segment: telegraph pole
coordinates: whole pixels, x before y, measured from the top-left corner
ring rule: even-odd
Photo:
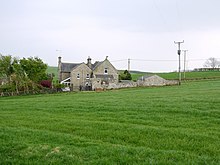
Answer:
[[[181,52],[180,45],[182,43],[184,43],[184,39],[182,42],[176,42],[174,41],[175,44],[178,44],[178,48],[177,53],[179,57],[179,85],[181,85],[181,69],[180,56]]]
[[[130,74],[130,57],[128,60],[128,71]]]
[[[59,50],[55,50],[60,53],[57,54],[59,54],[58,59],[58,78],[59,84],[62,80],[61,71],[61,52],[63,51]]]
[[[186,77],[185,78],[186,67],[186,52],[189,50],[183,50],[184,54],[184,80]]]

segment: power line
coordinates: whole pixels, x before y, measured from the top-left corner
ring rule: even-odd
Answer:
[[[159,14],[159,15],[161,18],[165,26],[166,22],[164,15],[161,11],[158,5],[157,4],[156,0],[153,0],[154,7],[155,7]]]
[[[134,61],[147,62],[175,62],[180,60],[174,60],[170,59],[169,60],[161,59],[163,60],[151,59],[130,59],[130,61]],[[205,59],[187,59],[187,61],[205,61],[209,58]],[[122,59],[120,60],[114,60],[109,62],[117,62],[128,61],[128,59]],[[220,58],[215,58],[219,60],[220,60]],[[181,60],[181,61],[185,61],[183,60]]]
[[[118,60],[110,61],[111,62],[116,62],[127,61],[127,59],[120,59],[122,60]]]
[[[178,62],[179,60],[179,66],[181,61],[181,64],[183,61],[184,65],[184,71],[186,71],[188,67],[188,63],[192,62],[190,63],[191,68],[198,68],[198,65],[201,65],[201,62],[199,62],[200,64],[194,62],[197,61],[202,61],[204,62],[208,59],[189,59],[184,58],[184,60],[176,59],[177,60],[168,59],[170,60],[164,59],[159,60],[157,59],[133,59],[127,58],[129,59],[122,59],[110,61],[111,62],[120,64],[121,68],[123,65],[123,68],[127,68],[128,71],[132,70],[131,69],[131,63],[133,67],[142,66],[150,65],[154,65],[160,62],[163,62],[161,63],[160,64],[162,68],[162,65],[166,65],[168,64],[173,65],[173,64]],[[182,68],[177,70],[181,71],[179,74],[181,74],[181,72],[183,71],[179,70]],[[219,60],[220,58],[215,58]],[[183,52],[186,50],[182,50]],[[176,52],[179,53],[179,51]],[[180,77],[180,75],[178,76]],[[185,75],[184,76],[185,78]]]
[[[185,80],[185,76],[186,66],[186,52],[189,50],[183,50],[184,54],[184,78]]]
[[[129,60],[136,61],[143,61],[156,62],[165,62],[163,61],[167,62],[176,61],[178,60],[160,60],[150,59],[152,60],[148,59],[131,59]]]

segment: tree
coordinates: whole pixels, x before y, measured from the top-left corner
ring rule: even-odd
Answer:
[[[119,75],[119,79],[122,80],[132,80],[131,74],[127,71],[129,70],[125,70],[124,72]]]
[[[19,65],[19,60],[15,58],[13,62],[11,68],[12,66],[12,70],[13,72],[10,77],[11,81],[10,83],[15,86],[16,92],[17,93],[19,93],[19,90],[24,86],[25,76],[24,70],[22,69],[20,63]]]
[[[220,61],[217,60],[217,58],[211,57],[209,59],[208,58],[204,64],[204,67],[210,68],[214,68],[212,69],[219,67],[220,67]]]
[[[8,55],[10,56],[4,56],[0,54],[0,77],[4,77],[8,79],[9,79],[11,75],[13,72],[13,67],[12,65],[14,61],[14,57],[13,59],[12,56]]]
[[[46,69],[47,71],[47,64],[43,63],[43,62],[40,58],[36,57],[31,57],[27,59],[24,58],[20,60],[20,62],[21,66],[27,75],[29,79],[37,83],[38,83],[43,80],[46,80],[47,78]]]
[[[24,72],[21,67],[18,59],[11,56],[10,55],[6,56],[1,55],[0,58],[0,76],[4,78],[7,82],[8,83],[4,86],[2,87],[8,90],[12,92],[16,91],[17,94],[22,87],[24,79],[25,80],[24,76]]]
[[[49,79],[46,73],[47,65],[43,63],[43,61],[37,57],[33,58],[31,57],[27,59],[24,58],[20,60],[9,55],[10,56],[4,56],[0,54],[0,79],[2,78],[6,80],[6,84],[2,85],[0,85],[0,91],[7,91],[12,93],[16,92],[18,94],[20,90],[26,93],[29,93],[29,90],[37,90],[42,87],[39,85],[40,81]]]

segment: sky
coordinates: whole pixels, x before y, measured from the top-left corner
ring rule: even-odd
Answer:
[[[181,46],[181,50],[188,50],[186,53],[186,69],[190,69],[202,67],[207,58],[214,57],[220,60],[220,1],[218,0],[36,0],[0,0],[0,8],[1,12],[0,17],[0,53],[4,55],[10,55],[21,58],[33,57],[37,56],[50,66],[57,66],[58,56],[61,56],[63,62],[86,63],[88,56],[92,57],[92,62],[104,60],[108,55],[108,58],[117,69],[128,69],[128,59],[131,59],[130,70],[135,70],[151,72],[166,72],[178,70],[178,63],[177,46],[174,41],[185,41]],[[184,54],[182,51],[181,56],[181,69],[183,69]]]

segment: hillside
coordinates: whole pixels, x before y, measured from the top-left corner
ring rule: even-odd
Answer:
[[[186,79],[190,80],[197,79],[211,79],[220,78],[220,72],[218,71],[214,71],[200,72],[196,71],[198,72],[186,72]],[[151,73],[135,71],[131,71],[132,78],[133,80],[137,80],[138,78],[147,74],[147,75],[151,75],[156,74],[166,79],[178,79],[178,74],[177,72],[163,73]],[[53,67],[49,66],[47,72],[50,73],[54,73],[55,75],[55,80],[57,80],[57,71],[58,71],[57,67]],[[124,71],[120,71],[118,72],[122,72]],[[183,77],[183,72],[182,75]]]
[[[47,73],[54,73],[55,77],[54,76],[54,81],[57,81],[58,79],[58,67],[50,66],[48,66],[47,71]]]
[[[220,78],[220,72],[218,71],[212,71],[200,72],[196,71],[198,72],[191,71],[193,72],[187,72],[185,73],[186,79],[187,80],[204,79],[211,79]],[[157,75],[163,77],[163,78],[172,80],[173,79],[178,79],[178,74],[180,73],[175,72],[172,72],[168,73],[131,73],[132,75],[133,80],[137,79],[137,78],[147,74],[150,75],[156,74]],[[181,73],[182,77],[183,80],[183,73]]]

